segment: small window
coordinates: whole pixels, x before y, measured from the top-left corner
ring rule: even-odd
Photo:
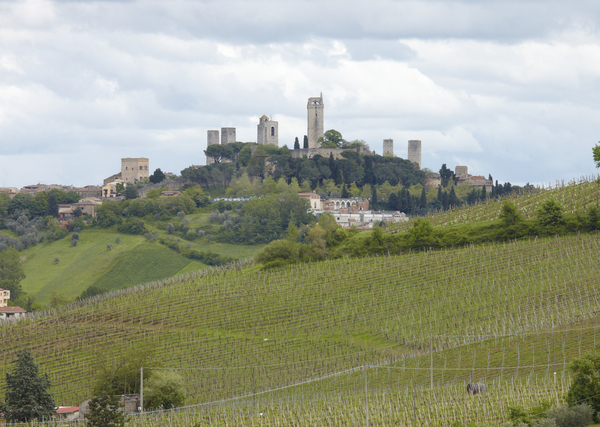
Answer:
[[[271,136],[274,136],[275,132],[275,128],[273,127],[271,127]]]
[[[127,165],[125,169],[128,170],[128,169]]]
[[[143,167],[141,166],[138,168],[141,170],[143,170]]]

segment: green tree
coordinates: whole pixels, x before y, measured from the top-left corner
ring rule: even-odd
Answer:
[[[430,223],[430,222],[422,218],[418,218],[413,221],[412,227],[408,230],[408,242],[411,246],[415,248],[428,247],[435,246],[437,242],[433,234],[433,228]]]
[[[564,220],[561,205],[553,199],[549,199],[544,201],[536,213],[539,221],[541,225],[547,227],[551,227],[563,224]]]
[[[165,180],[166,176],[165,175],[161,170],[160,168],[157,168],[152,175],[149,176],[149,181],[154,184],[159,183]]]
[[[147,367],[155,367],[158,365],[151,360],[152,354],[151,350],[144,348],[135,348],[131,350],[123,352],[119,358],[115,359],[103,354],[97,355],[98,363],[95,369],[97,373],[95,384],[93,388],[93,394],[97,396],[131,394],[140,392],[140,369],[142,366]],[[144,379],[148,379],[150,370],[144,372]]]
[[[510,226],[514,225],[518,222],[522,221],[522,217],[515,204],[508,201],[505,201],[502,206],[499,216],[505,226]]]
[[[307,135],[304,135],[303,144],[303,148],[305,149],[309,148],[308,138]]]
[[[41,421],[50,419],[55,413],[55,404],[52,395],[48,390],[51,384],[47,374],[40,376],[39,371],[39,367],[35,362],[29,349],[27,349],[17,352],[17,359],[13,361],[16,365],[12,372],[6,374],[6,380],[5,417],[8,422],[27,422],[35,420]]]
[[[105,394],[92,398],[89,403],[90,414],[86,414],[87,426],[94,427],[122,427],[125,423],[125,416],[122,410],[119,410],[124,406],[120,401],[120,395],[114,395]]]
[[[159,371],[155,371],[148,381],[144,391],[145,398],[144,402],[144,406],[148,409],[152,410],[157,409],[169,409],[182,406],[185,400],[185,396],[183,378],[175,372]]]
[[[342,137],[341,133],[333,129],[324,132],[323,137],[320,137],[318,141],[321,142],[321,148],[338,148],[345,142]]]
[[[53,308],[57,308],[64,305],[68,302],[66,298],[55,290],[53,290],[51,295],[50,300],[49,306]]]
[[[371,199],[371,203],[370,207],[372,210],[376,210],[378,206],[377,188],[374,186],[373,185]]]
[[[217,165],[226,159],[232,159],[234,153],[232,147],[228,144],[224,145],[214,144],[209,146],[204,151],[205,155],[212,158]]]
[[[446,187],[449,182],[450,179],[454,179],[455,177],[454,172],[446,167],[446,164],[443,164],[439,171],[441,182],[442,187]]]
[[[597,168],[600,168],[600,145],[598,144],[596,144],[592,149],[593,154],[593,158]]]
[[[299,137],[295,137],[294,145],[294,149],[300,149],[300,146],[298,138]]]
[[[51,216],[56,217],[58,216],[59,208],[59,201],[56,196],[55,194],[50,194],[48,197],[48,201],[47,210],[46,214]]]
[[[137,187],[133,184],[128,184],[125,190],[125,199],[128,200],[136,199],[138,196],[138,191]]]
[[[21,280],[26,278],[20,263],[20,257],[18,251],[11,247],[6,250],[0,252],[0,288],[11,291],[11,299],[16,300],[22,293],[22,289],[20,283]]]
[[[566,403],[572,406],[580,403],[584,401],[592,407],[594,411],[593,417],[596,423],[600,421],[600,353],[595,352],[572,360],[567,368],[573,375],[571,384],[565,398]]]

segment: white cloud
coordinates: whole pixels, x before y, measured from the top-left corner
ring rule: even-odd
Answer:
[[[598,32],[599,3],[583,1],[575,5],[557,1],[501,2],[375,0],[366,7],[361,3],[307,0],[294,2],[230,1],[93,1],[81,2],[34,0],[0,3],[0,178],[7,185],[20,186],[38,181],[84,184],[96,182],[118,170],[121,156],[150,156],[152,166],[177,173],[191,164],[203,164],[207,129],[236,126],[239,140],[254,141],[258,119],[264,113],[279,121],[280,143],[289,145],[306,133],[306,100],[322,92],[325,98],[325,127],[338,129],[346,139],[364,139],[380,153],[383,138],[394,138],[398,155],[405,157],[407,139],[422,139],[424,165],[436,171],[442,163],[465,162],[479,173],[514,182],[546,181],[594,172],[589,149],[599,140],[596,127],[600,92],[600,36]],[[34,171],[22,164],[40,165]]]

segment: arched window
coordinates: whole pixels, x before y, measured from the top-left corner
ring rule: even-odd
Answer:
[[[273,127],[271,127],[271,136],[274,136],[275,132],[275,128]]]

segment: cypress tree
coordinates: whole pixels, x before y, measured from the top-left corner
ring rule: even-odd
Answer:
[[[303,148],[307,149],[308,148],[309,148],[308,142],[308,138],[307,135],[304,135]]]
[[[294,145],[294,149],[300,149],[300,146],[298,138],[299,137],[295,137]]]
[[[424,187],[423,187],[421,195],[420,207],[423,208],[425,208],[427,205],[427,195]]]
[[[486,191],[486,186],[484,185],[482,189],[482,200],[486,200],[487,196]]]
[[[350,194],[347,188],[347,186],[346,184],[342,184],[342,187],[341,198],[349,198],[350,196]]]
[[[392,192],[390,195],[388,202],[388,206],[390,210],[398,210],[399,208],[398,198],[397,194]]]
[[[125,425],[125,417],[122,411],[118,410],[124,406],[120,401],[120,396],[114,395],[101,395],[90,400],[89,404],[90,414],[85,415],[88,427],[120,427]]]
[[[452,187],[450,192],[449,199],[449,205],[453,207],[457,207],[458,206],[460,202],[458,198],[455,193],[454,187]]]
[[[372,189],[371,204],[370,208],[372,209],[370,210],[376,210],[378,204],[377,191],[376,187],[374,186]]]
[[[6,383],[7,389],[5,407],[5,417],[8,422],[27,422],[35,420],[39,421],[52,418],[55,414],[55,404],[52,395],[48,390],[51,384],[48,375],[39,376],[39,368],[32,356],[30,350],[25,349],[17,353],[17,359],[13,361],[16,365],[12,373],[6,373]]]

